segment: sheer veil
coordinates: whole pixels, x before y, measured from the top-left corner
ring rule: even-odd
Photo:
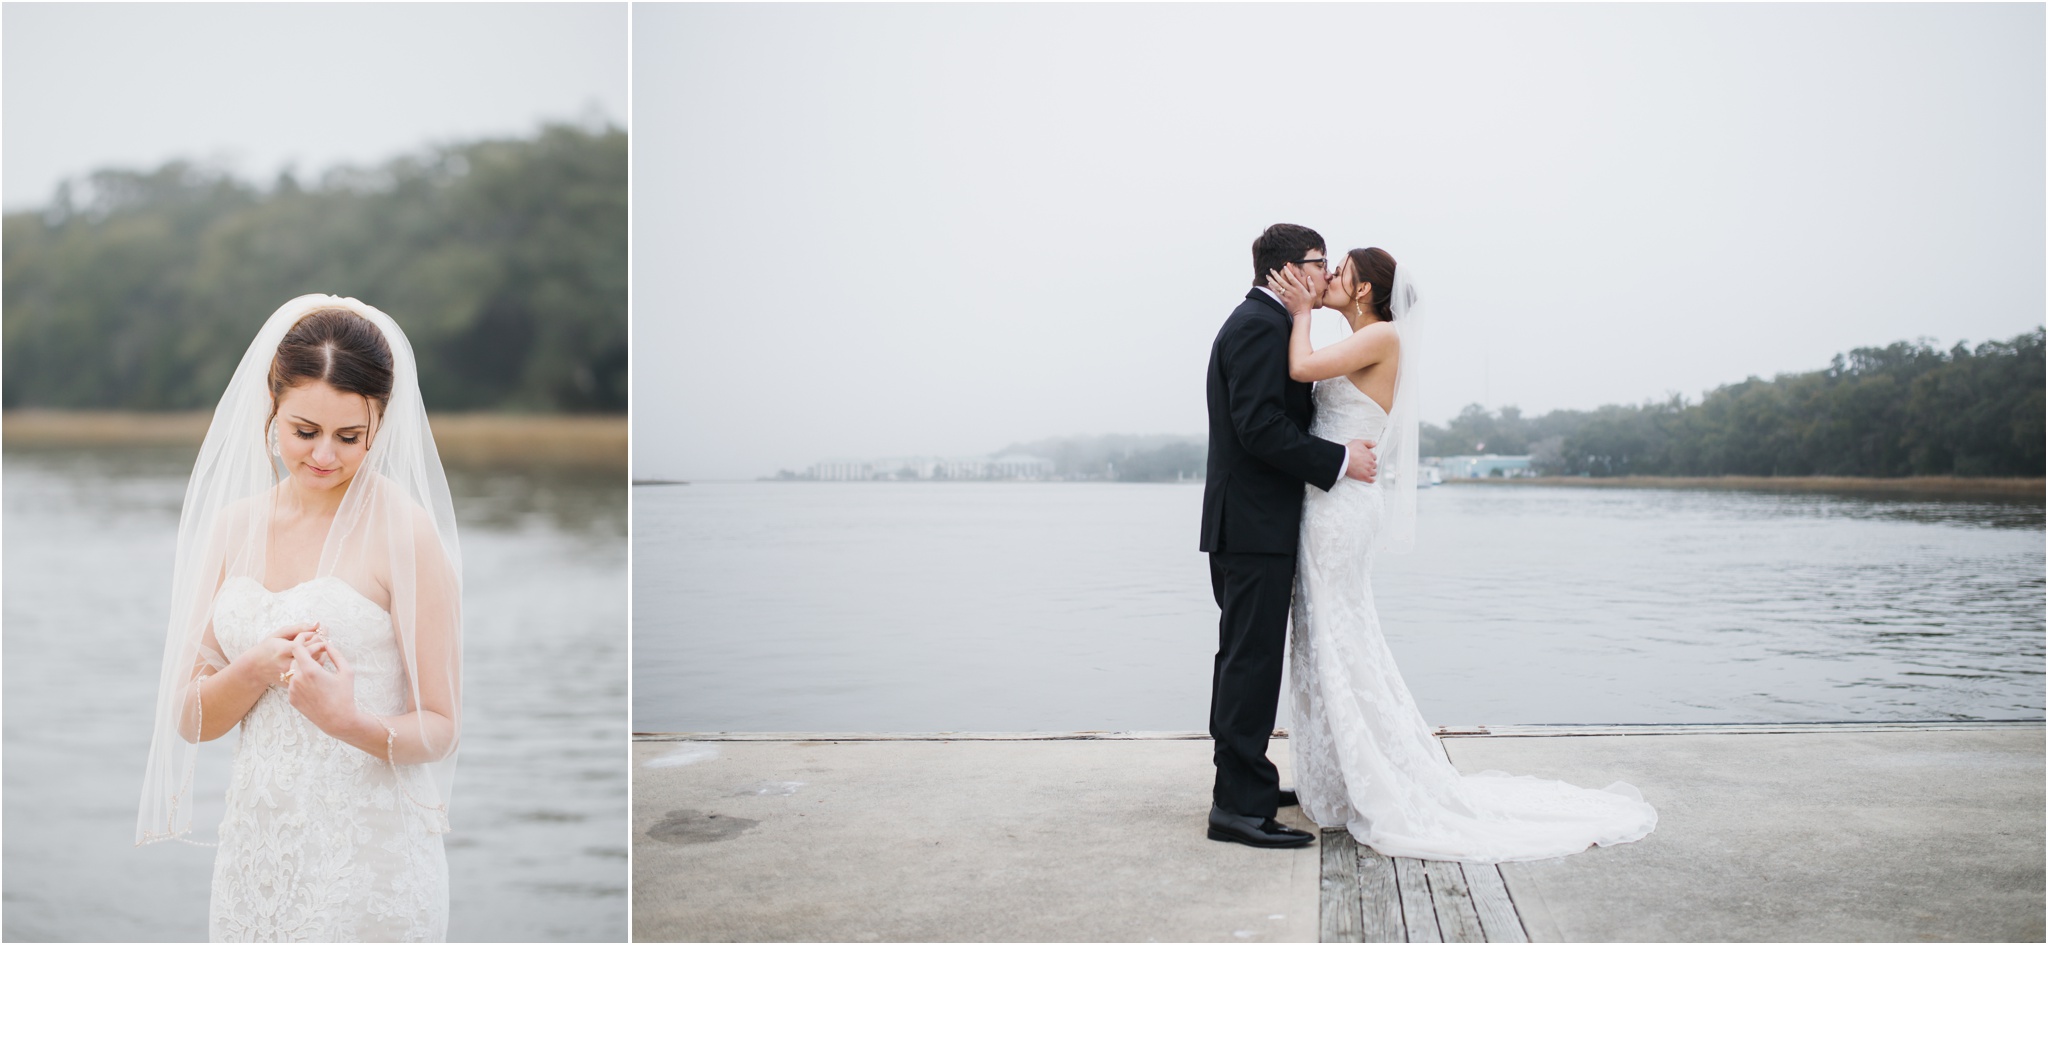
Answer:
[[[317,294],[293,298],[270,316],[248,346],[220,402],[194,464],[180,518],[154,731],[138,814],[136,844],[190,838],[195,817],[194,772],[202,751],[231,746],[196,742],[204,726],[203,678],[227,666],[211,625],[215,595],[229,580],[246,576],[267,589],[265,548],[273,505],[289,478],[269,448],[269,371],[279,343],[298,321],[315,310],[337,308],[354,312],[377,325],[393,354],[394,378],[389,404],[374,424],[369,449],[330,526],[314,580],[335,577],[389,614],[408,692],[407,710],[388,719],[400,764],[388,770],[429,831],[445,832],[461,717],[461,562],[450,493],[421,401],[414,352],[391,317],[354,299]]]
[[[1419,371],[1425,360],[1426,312],[1407,265],[1397,263],[1391,293],[1391,309],[1400,344],[1393,409],[1379,454],[1380,470],[1377,480],[1383,491],[1384,511],[1379,550],[1403,554],[1413,549],[1416,532],[1416,504],[1419,479]]]

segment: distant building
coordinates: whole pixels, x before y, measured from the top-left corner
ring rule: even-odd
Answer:
[[[1518,478],[1533,475],[1528,454],[1517,456],[1487,454],[1477,455],[1446,456],[1436,460],[1444,478],[1449,479],[1491,478]]]
[[[822,461],[805,470],[802,478],[827,481],[1051,479],[1055,463],[1047,458],[1016,454],[998,457],[962,458],[953,459],[920,457]]]
[[[1014,454],[988,459],[986,478],[1016,479],[1039,479],[1048,478],[1053,474],[1054,462],[1050,459],[1029,455]]]
[[[972,480],[984,478],[985,459],[974,458],[934,460],[930,478],[937,480]]]
[[[872,478],[872,466],[865,461],[843,459],[819,462],[806,470],[804,477],[819,480],[864,480]]]

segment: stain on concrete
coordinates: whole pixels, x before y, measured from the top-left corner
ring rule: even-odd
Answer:
[[[742,787],[732,792],[733,796],[784,796],[793,795],[804,786],[804,781],[761,781],[754,784]]]
[[[653,840],[674,844],[697,844],[721,841],[735,837],[758,825],[759,821],[688,809],[670,811],[646,833]]]

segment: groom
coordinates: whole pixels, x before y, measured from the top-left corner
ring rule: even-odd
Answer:
[[[1209,437],[1200,549],[1209,554],[1212,589],[1220,610],[1219,649],[1214,662],[1210,724],[1216,771],[1208,838],[1259,847],[1288,848],[1308,845],[1314,837],[1274,820],[1278,806],[1294,803],[1294,795],[1279,788],[1278,772],[1265,753],[1275,723],[1305,484],[1327,490],[1344,478],[1372,483],[1377,472],[1372,443],[1356,439],[1345,445],[1308,435],[1313,416],[1311,385],[1290,380],[1287,356],[1292,317],[1280,297],[1266,286],[1268,272],[1289,268],[1321,295],[1329,275],[1324,241],[1313,229],[1276,223],[1252,243],[1255,285],[1224,323],[1213,344],[1207,374]]]

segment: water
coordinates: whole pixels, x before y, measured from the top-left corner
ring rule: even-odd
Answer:
[[[134,818],[151,728],[177,521],[192,452],[127,450],[7,451],[4,460],[4,919],[6,940],[203,940],[213,850],[172,843],[133,847]],[[465,733],[447,844],[451,878],[451,940],[624,940],[627,932],[626,615],[626,488],[623,480],[567,473],[474,473],[450,473],[465,562]]]
[[[2044,521],[2041,503],[1726,491],[1449,485],[1423,492],[1417,552],[1383,559],[1373,583],[1391,646],[1426,718],[1437,724],[2041,719],[2044,687]],[[1201,487],[1191,484],[709,483],[637,489],[634,504],[634,729],[645,731],[1204,730],[1217,615],[1197,541]]]

